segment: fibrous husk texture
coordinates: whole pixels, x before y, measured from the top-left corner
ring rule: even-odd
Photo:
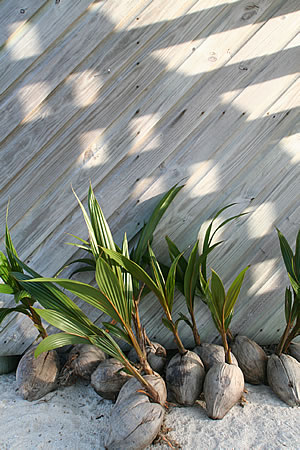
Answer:
[[[241,369],[237,366],[225,363],[215,363],[207,373],[204,384],[204,394],[208,416],[213,419],[222,419],[227,413],[240,399],[244,390],[244,377]]]
[[[225,363],[225,354],[224,347],[220,345],[206,343],[202,343],[201,345],[194,348],[194,352],[197,353],[204,365],[206,372],[216,363]],[[231,353],[232,360],[232,364],[239,365],[234,355]]]
[[[99,348],[95,346],[87,344],[78,344],[70,351],[69,358],[66,364],[69,370],[76,375],[88,380],[90,381],[91,375],[100,363],[106,359],[105,353]]]
[[[155,372],[160,373],[162,372],[165,366],[166,362],[166,357],[167,355],[166,350],[161,344],[154,342],[150,342],[152,343],[146,346],[147,359],[150,366]],[[128,354],[128,359],[134,363],[138,363],[139,361],[137,354],[133,347]]]
[[[299,362],[300,362],[300,343],[291,343],[289,346],[288,350],[289,354]]]
[[[291,406],[300,406],[300,363],[296,359],[291,356],[283,354],[279,356],[274,354],[270,356],[268,361],[267,372],[269,384],[273,391],[286,403]]]
[[[16,377],[17,386],[19,393],[24,399],[29,401],[38,400],[57,387],[57,381],[60,369],[59,364],[59,359],[57,353],[53,350],[43,353],[36,358],[34,356],[35,347],[28,350],[21,359],[17,368]]]
[[[267,367],[268,357],[264,351],[257,343],[245,336],[237,336],[234,341],[232,345],[232,352],[235,356],[242,371],[244,375],[245,381],[252,384],[267,384]]]
[[[113,358],[111,358],[101,362],[91,376],[91,384],[95,391],[102,397],[106,399],[115,400],[121,388],[121,387],[132,377],[121,369],[124,367],[121,362]]]
[[[163,422],[165,412],[164,407],[157,403],[151,403],[149,397],[143,393],[136,391],[145,389],[136,379],[132,378],[123,385],[116,402],[111,412],[110,429],[107,436],[105,447],[110,450],[125,450],[129,449],[136,450],[143,449],[152,443],[159,432]],[[160,399],[162,404],[166,401],[166,389],[165,384],[161,377],[150,375],[145,375],[146,380],[152,384],[160,395]]]
[[[166,370],[166,377],[169,399],[176,402],[176,403],[188,406],[192,406],[199,396],[202,391],[203,383],[205,375],[205,370],[201,360],[197,354],[191,351],[187,351],[184,355],[176,354],[170,361]]]

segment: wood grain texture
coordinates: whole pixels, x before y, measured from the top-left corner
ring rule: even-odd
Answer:
[[[298,51],[300,42],[298,33],[299,13],[297,0],[260,0],[252,4],[247,1],[196,0],[164,2],[158,0],[120,1],[28,1],[24,13],[20,2],[1,0],[0,43],[0,137],[0,235],[3,236],[6,204],[10,196],[9,224],[14,242],[20,255],[42,274],[51,276],[60,266],[81,253],[63,243],[69,241],[66,232],[87,237],[84,222],[71,189],[71,183],[84,204],[90,179],[118,242],[126,229],[130,238],[136,236],[160,196],[176,182],[184,182],[185,186],[159,225],[154,240],[154,249],[164,261],[168,261],[164,237],[167,233],[182,249],[189,248],[203,231],[203,225],[220,207],[236,201],[231,213],[249,212],[221,233],[225,241],[208,263],[218,271],[227,285],[244,266],[250,264],[232,329],[264,343],[277,341],[283,326],[283,294],[287,280],[280,257],[275,225],[279,227],[293,245],[299,225],[299,146],[298,123],[300,101]],[[22,316],[10,316],[0,327],[0,354],[22,353],[34,339],[35,331]],[[170,347],[174,347],[171,336],[160,321],[162,313],[156,300],[150,296],[143,303],[142,313],[150,336]],[[203,339],[217,340],[208,311],[197,302],[196,314]],[[189,329],[181,323],[179,329],[186,347],[192,345],[192,336]],[[91,318],[101,324],[101,312],[79,302]],[[180,295],[176,294],[174,314],[185,311]],[[0,304],[13,305],[13,300],[1,296]],[[79,279],[92,282],[92,274]]]

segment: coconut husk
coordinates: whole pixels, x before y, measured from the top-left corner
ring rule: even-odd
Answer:
[[[145,390],[145,387],[141,385],[137,379],[132,377],[131,379],[124,384],[120,391],[117,399],[116,404],[125,401],[135,394],[140,390]],[[160,403],[163,404],[167,401],[167,392],[166,385],[163,379],[158,375],[145,375],[144,377],[155,389],[159,395]]]
[[[70,353],[67,361],[60,377],[60,384],[64,385],[72,383],[74,381],[74,377],[79,376],[90,381],[91,375],[100,363],[106,359],[106,355],[101,349],[96,346],[91,345],[87,344],[79,344],[74,346]]]
[[[40,399],[48,393],[54,390],[57,386],[57,381],[60,369],[59,364],[59,359],[57,353],[53,350],[43,353],[36,358],[34,356],[35,348],[32,348],[24,354],[19,363],[16,373],[16,381],[19,394],[26,400],[31,401]]]
[[[151,403],[149,397],[141,392],[136,392],[140,389],[143,390],[142,385],[135,379],[131,379],[125,383],[121,389],[120,393],[111,413],[110,423],[110,427],[105,444],[105,448],[112,450],[123,450],[127,449],[138,450],[143,449],[152,443],[159,432],[163,422],[165,411],[161,405],[156,403]],[[155,388],[159,387],[159,391],[166,396],[166,388],[162,379],[148,374],[146,378]]]
[[[115,400],[121,388],[121,387],[132,377],[121,369],[124,367],[121,362],[113,358],[111,358],[101,362],[91,376],[91,384],[95,391],[103,398],[111,400]]]
[[[206,375],[204,383],[204,394],[208,416],[213,419],[222,419],[227,413],[241,398],[244,390],[244,377],[240,368],[235,365],[224,363],[215,363]]]
[[[176,354],[170,361],[166,370],[166,379],[168,391],[168,396],[170,400],[182,405],[192,406],[202,391],[202,388],[205,375],[205,370],[201,360],[197,354],[191,351],[187,351],[184,355]]]
[[[199,356],[204,365],[206,372],[216,363],[225,363],[225,354],[224,347],[220,345],[206,343],[202,343],[201,345],[194,348],[194,352]],[[238,362],[233,354],[231,354],[232,364],[237,365],[238,367]]]
[[[300,362],[300,343],[292,343],[289,345],[288,352],[289,354],[299,362]]]
[[[166,349],[160,344],[155,342],[151,342],[150,344],[146,344],[146,350],[148,363],[153,370],[158,373],[162,373],[166,363],[167,355]],[[128,359],[132,362],[138,365],[139,361],[136,351],[132,347],[128,354]]]
[[[273,391],[286,403],[291,406],[300,406],[300,363],[296,359],[288,355],[282,354],[279,356],[274,354],[269,357],[267,368],[267,372],[269,384]]]
[[[242,371],[244,375],[245,381],[252,384],[267,384],[267,366],[268,358],[265,352],[257,343],[245,336],[237,336],[234,341],[231,347],[232,352],[235,356]]]

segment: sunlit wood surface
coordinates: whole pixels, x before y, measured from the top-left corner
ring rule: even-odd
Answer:
[[[18,254],[44,276],[52,276],[60,266],[79,253],[64,243],[71,239],[66,232],[87,238],[87,231],[71,187],[85,204],[90,179],[101,205],[118,241],[125,229],[131,239],[137,234],[161,195],[177,182],[186,184],[159,225],[154,241],[154,247],[158,255],[167,262],[167,254],[164,237],[167,233],[182,250],[194,243],[201,227],[222,206],[235,202],[230,214],[250,213],[228,226],[221,237],[226,240],[209,262],[228,284],[241,269],[250,264],[232,325],[232,331],[244,333],[264,343],[275,342],[284,326],[283,300],[287,280],[280,255],[275,225],[283,232],[293,246],[299,225],[300,198],[299,141],[297,147],[297,120],[299,124],[299,0],[226,0],[118,0],[102,1],[80,0],[0,0],[0,223],[3,236],[7,202],[10,197],[9,225]],[[0,327],[0,354],[21,353],[33,340],[36,330],[22,317],[10,317]],[[169,332],[161,323],[162,313],[157,301],[150,296],[144,300],[143,309],[149,335],[170,347],[173,343]],[[203,339],[214,340],[218,337],[206,308],[199,303],[197,307],[198,322]],[[186,345],[192,345],[192,333],[183,324],[179,329]],[[177,295],[174,316],[186,309]],[[84,304],[85,309],[94,320],[99,317],[99,312]],[[0,303],[8,305],[7,297],[2,296]]]

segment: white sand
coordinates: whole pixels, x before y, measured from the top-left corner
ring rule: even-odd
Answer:
[[[99,397],[90,386],[81,383],[50,393],[40,401],[28,402],[20,398],[16,391],[15,374],[0,375],[0,450],[29,450],[38,449],[61,450],[66,449],[79,450],[94,450],[103,448],[104,438],[107,428],[112,403]],[[171,439],[175,440],[184,450],[205,449],[284,449],[300,449],[300,408],[292,408],[282,402],[274,395],[269,387],[247,385],[248,393],[248,403],[243,407],[236,405],[222,421],[212,421],[206,416],[202,402],[193,407],[186,408],[172,407],[166,417],[166,426],[173,429],[166,435]],[[156,443],[150,449],[171,449],[165,444]]]

